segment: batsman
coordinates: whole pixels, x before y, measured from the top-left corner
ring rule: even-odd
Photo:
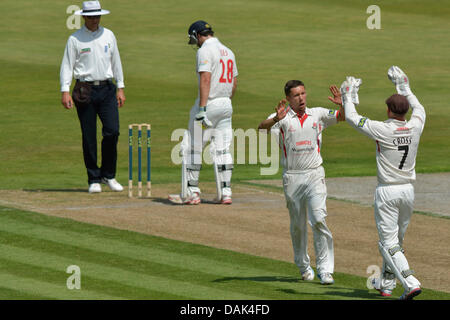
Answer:
[[[232,116],[233,110],[231,100],[236,90],[238,73],[234,53],[214,36],[214,32],[207,22],[200,20],[193,23],[188,29],[189,45],[197,45],[196,64],[196,70],[198,78],[198,97],[190,111],[189,128],[185,133],[181,146],[182,164],[181,195],[169,195],[169,200],[174,203],[196,205],[201,203],[199,183],[199,177],[202,164],[202,156],[203,148],[207,142],[211,142],[211,154],[215,175],[217,191],[217,203],[232,204],[231,179],[233,164],[233,160],[230,149],[233,136],[232,131]]]

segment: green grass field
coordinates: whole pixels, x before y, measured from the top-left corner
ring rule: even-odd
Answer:
[[[127,102],[121,113],[121,131],[118,179],[125,184],[127,176],[127,124],[134,122],[150,122],[152,126],[152,178],[154,183],[174,182],[179,180],[179,168],[171,163],[170,152],[178,142],[169,141],[172,131],[178,128],[186,128],[189,110],[196,98],[195,51],[187,45],[187,28],[192,21],[202,18],[212,23],[218,38],[235,50],[239,71],[239,86],[234,102],[233,128],[255,128],[273,109],[282,94],[283,85],[288,79],[299,78],[307,84],[309,106],[333,106],[327,100],[329,84],[339,84],[350,74],[361,77],[364,82],[360,92],[360,112],[375,119],[385,120],[384,100],[395,91],[386,74],[388,67],[394,64],[401,66],[408,73],[414,91],[427,110],[427,121],[417,160],[417,172],[437,172],[450,170],[449,114],[446,104],[450,97],[445,85],[450,79],[448,71],[450,36],[446,31],[450,24],[449,0],[426,3],[419,1],[380,1],[382,30],[368,30],[366,25],[368,1],[301,1],[227,1],[206,5],[201,1],[135,1],[131,4],[117,0],[109,0],[103,5],[113,12],[102,18],[102,24],[114,31],[117,37],[124,68]],[[0,60],[4,80],[0,89],[3,100],[0,110],[0,129],[2,133],[0,160],[4,165],[0,169],[1,188],[37,188],[82,187],[87,186],[81,152],[81,135],[75,111],[64,110],[60,104],[59,71],[63,50],[68,37],[74,31],[66,29],[66,7],[74,1],[28,1],[5,1],[1,4],[8,13],[0,20],[0,34],[4,42],[0,49]],[[375,175],[374,144],[344,123],[327,130],[324,135],[323,155],[328,176]],[[233,179],[259,179],[259,166],[236,165]],[[204,170],[202,178],[212,180],[212,170]]]
[[[222,300],[279,300],[384,299],[373,290],[366,289],[366,278],[340,273],[335,274],[336,286],[323,286],[316,280],[312,282],[300,282],[297,269],[293,264],[219,249],[109,228],[7,208],[0,206],[0,267],[0,299],[109,299]],[[67,288],[66,282],[71,275],[65,271],[71,264],[80,267],[81,290]],[[419,299],[450,299],[450,294],[425,289]],[[397,298],[403,291],[398,287],[391,299]]]
[[[427,111],[427,120],[417,159],[417,172],[450,172],[450,130],[449,93],[450,1],[378,1],[381,11],[381,30],[368,30],[366,25],[368,1],[300,1],[287,0],[211,1],[138,1],[102,0],[102,5],[112,13],[102,18],[102,25],[114,31],[118,41],[124,70],[127,102],[120,112],[121,134],[119,145],[118,180],[126,185],[128,163],[126,127],[129,123],[148,122],[152,124],[152,183],[157,184],[179,181],[179,166],[172,164],[169,154],[178,141],[169,141],[173,130],[186,127],[189,111],[196,97],[195,51],[187,45],[187,28],[194,20],[204,19],[212,25],[218,38],[235,51],[239,70],[239,85],[234,101],[233,128],[256,128],[283,96],[283,84],[290,79],[297,78],[306,82],[309,106],[333,106],[327,99],[329,84],[340,85],[348,74],[363,78],[360,94],[360,112],[374,119],[385,120],[384,100],[396,90],[385,75],[391,65],[398,65],[408,74],[412,88]],[[147,236],[2,208],[0,214],[1,249],[0,298],[9,299],[259,299],[377,299],[376,295],[365,288],[365,279],[350,275],[336,274],[338,285],[326,289],[316,283],[299,284],[295,267],[291,264]],[[73,3],[81,6],[81,1],[59,1],[3,0],[0,24],[0,63],[2,72],[0,119],[0,189],[55,189],[88,188],[81,150],[81,133],[75,110],[65,111],[60,103],[59,70],[63,52],[68,36],[75,31],[66,29],[66,8]],[[344,123],[325,131],[322,152],[327,176],[376,175],[374,144]],[[259,165],[235,165],[233,180],[280,178],[280,172],[273,176],[259,176]],[[79,264],[83,276],[82,291],[69,291],[65,286],[66,266]],[[426,290],[420,299],[448,299],[450,295]],[[213,172],[206,166],[202,173],[202,181],[213,181]]]

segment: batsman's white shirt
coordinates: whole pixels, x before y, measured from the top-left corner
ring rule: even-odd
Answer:
[[[337,123],[337,118],[340,111],[318,107],[316,108],[305,108],[305,114],[301,117],[291,109],[288,111],[287,115],[273,126],[271,130],[274,134],[279,134],[279,144],[282,149],[282,163],[285,171],[314,169],[318,167],[322,164],[323,160],[320,153],[322,141],[322,133],[324,129]],[[272,118],[277,114],[273,113],[268,118]]]
[[[378,183],[383,185],[392,184],[405,184],[414,182],[416,178],[415,169],[415,163],[419,142],[424,126],[426,117],[425,110],[418,100],[413,94],[406,97],[412,109],[412,114],[409,121],[401,121],[393,119],[389,119],[383,122],[379,121],[371,120],[358,114],[353,103],[348,101],[345,105],[345,114],[347,122],[353,127],[370,138],[376,141],[376,151],[377,175]]]
[[[207,39],[197,51],[197,65],[198,81],[200,82],[199,72],[211,72],[211,83],[208,101],[217,98],[231,98],[234,79],[238,74],[237,66],[234,53],[229,48],[224,46],[217,38],[214,37]],[[200,97],[200,89],[197,96]]]
[[[90,81],[105,80],[115,78],[118,89],[124,87],[124,81],[121,61],[116,39],[112,31],[106,28],[100,26],[97,31],[92,32],[84,26],[82,28],[71,35],[68,40],[65,49],[60,71],[60,78],[61,92],[69,92],[71,83],[73,78],[85,81]]]
[[[211,137],[211,131],[213,131],[211,143],[211,149],[213,161],[218,165],[232,165],[233,161],[230,151],[230,147],[233,139],[232,128],[232,115],[233,111],[231,101],[234,79],[238,74],[235,57],[234,53],[220,42],[217,38],[213,37],[206,40],[197,51],[196,62],[196,68],[199,86],[198,96],[190,111],[189,130],[189,135],[183,139],[183,149],[191,151],[184,153],[184,163],[189,164],[202,164],[202,157],[203,147]],[[201,134],[196,134],[196,122],[195,115],[197,114],[200,100],[200,72],[210,72],[211,76],[210,89],[207,104],[206,114],[213,126],[207,130],[201,130]],[[220,183],[226,183],[229,185],[222,188],[222,196],[231,196],[232,194],[230,185],[232,170],[222,170],[216,179],[220,179]],[[187,174],[188,180],[198,182],[200,170],[190,170]],[[188,187],[188,194],[201,193],[200,187],[194,185]]]

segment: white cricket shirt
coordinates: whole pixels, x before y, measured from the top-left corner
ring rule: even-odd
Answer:
[[[98,30],[91,32],[84,24],[81,29],[72,34],[69,38],[66,45],[60,71],[60,76],[61,92],[68,92],[72,81],[72,77],[84,81],[90,81],[105,80],[115,78],[116,82],[118,88],[123,88],[124,84],[122,66],[115,36],[112,31],[103,27],[99,26]]]
[[[337,118],[339,114],[338,110],[327,109],[325,108],[317,107],[315,108],[305,108],[305,113],[301,118],[297,113],[290,109],[285,117],[274,125],[271,129],[272,133],[279,134],[279,144],[282,151],[282,163],[284,168],[284,172],[294,170],[305,170],[317,168],[322,164],[323,160],[320,153],[322,141],[322,133],[324,129],[337,123]],[[272,118],[277,114],[273,113],[268,119]]]
[[[238,76],[238,72],[234,53],[220,42],[217,38],[214,37],[207,39],[197,51],[197,66],[198,80],[200,84],[200,72],[211,72],[211,85],[208,100],[224,97],[229,98],[231,97],[234,78]],[[199,89],[198,97],[200,97],[200,91]]]
[[[345,116],[350,125],[370,138],[376,141],[377,180],[379,184],[404,184],[414,182],[416,178],[415,169],[415,163],[420,137],[423,131],[426,117],[425,111],[423,107],[414,95],[410,95],[406,97],[412,109],[412,114],[409,121],[401,121],[393,119],[389,119],[383,122],[371,120],[358,114],[353,103],[348,101],[345,105]]]

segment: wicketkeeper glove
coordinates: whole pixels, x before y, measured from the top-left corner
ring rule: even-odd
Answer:
[[[350,101],[356,105],[360,104],[359,103],[359,99],[358,94],[359,88],[362,83],[362,79],[357,79],[351,76],[347,76],[345,81],[342,84],[340,88],[343,104],[344,104],[348,101]]]
[[[196,121],[201,121],[202,123],[205,127],[211,127],[212,125],[211,121],[207,118],[206,113],[206,106],[202,107],[199,107],[198,112],[195,116]]]
[[[395,84],[398,94],[405,96],[411,95],[413,93],[412,92],[409,85],[409,80],[405,73],[398,67],[396,66],[391,66],[388,71],[388,78]]]

